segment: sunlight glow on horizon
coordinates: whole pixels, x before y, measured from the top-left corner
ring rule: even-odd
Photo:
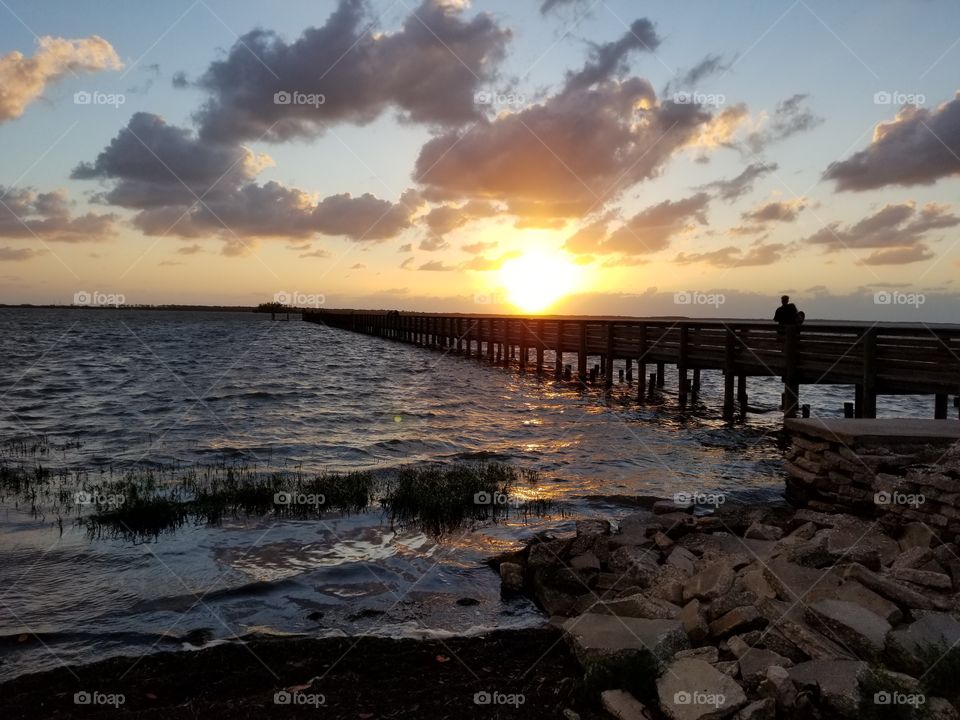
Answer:
[[[520,256],[505,262],[499,271],[500,279],[510,303],[525,312],[542,313],[561,299],[579,289],[583,283],[584,268],[574,262],[566,253],[555,250],[550,251],[537,249],[526,252]]]

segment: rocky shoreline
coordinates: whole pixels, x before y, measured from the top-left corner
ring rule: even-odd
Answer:
[[[714,513],[701,515],[691,506],[652,500],[644,508],[614,523],[602,519],[578,521],[573,537],[537,536],[524,550],[496,559],[504,594],[524,593],[533,598],[561,630],[580,664],[587,686],[602,692],[603,707],[620,720],[668,718],[672,720],[718,719],[769,720],[776,718],[960,718],[957,711],[960,628],[960,547],[943,541],[923,522],[905,523],[894,529],[873,519],[787,507],[765,508],[719,505]]]

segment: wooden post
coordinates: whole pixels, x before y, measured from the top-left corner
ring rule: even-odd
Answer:
[[[647,327],[645,324],[640,326],[639,337],[638,369],[638,389],[637,396],[639,401],[643,402],[645,395],[646,371],[646,365],[645,358],[647,351]]]
[[[701,386],[701,370],[699,367],[693,369],[693,377],[692,394],[695,395],[699,393]]]
[[[655,373],[651,373],[649,378],[648,395],[649,399],[653,399],[658,380],[658,375]]]
[[[934,415],[935,419],[941,419],[946,420],[948,416],[948,394],[938,393],[935,397],[935,413]]]
[[[734,420],[735,412],[735,400],[734,396],[735,386],[735,366],[736,338],[735,331],[728,326],[725,341],[724,376],[724,393],[723,416],[724,420],[730,422]]]
[[[786,371],[784,377],[785,388],[784,403],[784,418],[796,418],[799,405],[799,355],[800,327],[796,325],[788,325],[786,329],[784,350]]]
[[[737,379],[737,395],[741,418],[745,419],[748,413],[748,404],[747,381],[746,375],[740,374]]]
[[[625,370],[626,382],[631,385],[633,381],[633,363],[632,358],[626,358],[625,363]]]
[[[844,402],[844,417],[847,419],[853,419],[855,416],[855,404],[852,402]]]
[[[543,371],[545,346],[544,341],[544,320],[538,320],[536,324],[536,371],[538,375],[542,375]]]
[[[521,370],[525,370],[529,358],[528,345],[528,328],[526,320],[520,320],[518,322],[520,338],[519,339],[519,366]]]
[[[555,347],[555,374],[557,379],[560,379],[563,375],[563,339],[564,325],[563,321],[556,321],[557,335]]]
[[[876,388],[876,376],[877,332],[875,328],[869,328],[863,336],[864,347],[863,352],[863,407],[862,418],[876,418],[877,393]]]
[[[686,405],[689,388],[688,367],[689,339],[689,328],[685,325],[680,328],[680,339],[678,367],[678,380],[679,399],[681,406]]]
[[[615,329],[614,323],[606,323],[606,330],[607,335],[606,340],[606,350],[604,371],[605,387],[608,389],[612,388],[614,382],[613,378],[614,362],[614,351]]]
[[[491,317],[488,321],[487,350],[487,359],[492,365],[495,361],[495,342],[494,338],[495,332],[495,322]]]
[[[563,379],[569,383],[572,379],[572,365],[565,365]]]
[[[657,387],[664,387],[665,379],[665,365],[663,362],[659,362],[656,364],[657,370],[657,376],[656,383]]]
[[[587,382],[587,330],[585,321],[580,321],[579,324],[580,331],[579,342],[578,367],[578,375],[581,383]]]

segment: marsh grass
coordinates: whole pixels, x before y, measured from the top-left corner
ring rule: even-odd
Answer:
[[[55,512],[62,527],[62,516],[71,517],[93,537],[152,538],[179,530],[187,525],[218,525],[229,519],[271,517],[287,520],[319,519],[328,513],[357,513],[380,508],[394,525],[416,525],[437,536],[449,533],[469,523],[499,522],[511,516],[523,519],[551,514],[559,507],[555,501],[534,496],[522,501],[512,491],[522,484],[526,495],[540,482],[538,473],[499,464],[402,467],[374,472],[325,472],[317,474],[298,472],[259,472],[253,468],[226,465],[135,469],[116,473],[111,470],[51,472],[38,464],[34,467],[0,461],[0,501],[13,497],[15,504],[26,503],[35,515]]]

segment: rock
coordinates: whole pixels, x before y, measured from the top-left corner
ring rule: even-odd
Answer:
[[[595,588],[602,597],[608,591],[622,591],[632,586],[631,581],[620,573],[606,573],[602,572],[598,575]]]
[[[756,568],[747,570],[740,573],[739,579],[745,589],[752,593],[759,599],[776,598],[776,593],[764,576],[762,568]]]
[[[729,591],[733,583],[735,576],[734,570],[724,563],[717,563],[690,578],[684,585],[683,594],[686,601],[694,598],[702,600],[713,600]]]
[[[948,700],[938,697],[927,697],[926,702],[927,716],[928,720],[958,720],[960,714],[957,710]]]
[[[898,606],[864,586],[856,580],[848,579],[837,590],[837,599],[843,600],[854,603],[879,616],[892,625],[899,623],[903,616]]]
[[[952,589],[952,580],[948,575],[941,573],[902,567],[895,567],[891,569],[891,576],[897,580],[933,588],[947,590]]]
[[[805,656],[815,660],[850,659],[850,653],[840,645],[812,628],[804,617],[804,609],[800,604],[770,600],[758,604],[760,611],[771,625],[765,632],[765,644],[769,646],[776,645],[776,650],[782,654],[790,655],[787,647],[793,647]]]
[[[816,688],[819,692],[822,704],[844,718],[853,718],[857,716],[860,702],[860,681],[867,669],[867,663],[855,660],[815,660],[799,664],[788,670],[788,676],[799,688],[810,687]]]
[[[777,665],[767,668],[766,677],[760,684],[758,688],[760,695],[774,699],[778,708],[782,710],[791,710],[797,702],[797,690],[795,684],[790,680],[788,669]]]
[[[710,634],[716,637],[724,637],[731,634],[741,632],[766,623],[755,606],[741,606],[731,610],[713,622],[709,626]]]
[[[725,718],[747,703],[747,699],[741,687],[732,679],[702,660],[684,659],[671,663],[657,681],[657,690],[661,710],[672,720],[689,720]]]
[[[895,568],[919,568],[932,560],[934,556],[932,551],[928,548],[914,547],[910,547],[902,552],[894,561],[892,567]]]
[[[633,584],[643,587],[649,587],[658,570],[659,551],[651,549],[644,549],[633,547],[620,547],[611,554],[609,563],[612,569],[619,571],[631,579]]]
[[[661,662],[668,661],[676,651],[690,646],[680,621],[631,618],[624,618],[604,614],[588,613],[578,617],[570,618],[563,623],[563,632],[580,662],[586,666],[597,659],[613,655],[649,652]]]
[[[890,538],[858,522],[854,524],[823,531],[826,535],[826,550],[832,561],[845,563],[857,562],[875,570],[879,569],[882,564],[889,564],[900,552],[898,544]]]
[[[608,544],[614,550],[620,547],[629,547],[650,548],[654,546],[653,540],[642,530],[633,530],[613,535],[608,538]]]
[[[569,563],[570,567],[576,570],[594,570],[599,573],[601,566],[600,561],[594,553],[590,552],[586,552],[570,559]]]
[[[861,565],[853,564],[847,570],[847,577],[857,580],[870,589],[900,605],[905,605],[911,608],[929,610],[949,608],[949,604],[937,597],[923,594],[889,579],[880,576]]]
[[[736,716],[736,720],[775,720],[776,714],[776,704],[774,699],[770,698],[766,698],[751,703],[741,710]]]
[[[904,525],[902,531],[899,541],[900,549],[906,552],[912,549],[929,549],[935,538],[935,533],[924,524],[919,522],[911,522]]]
[[[683,608],[676,618],[682,623],[684,630],[691,641],[695,643],[703,641],[708,635],[709,629],[706,618],[706,613],[699,600],[692,598]]]
[[[841,580],[837,573],[809,568],[793,563],[783,557],[777,557],[764,566],[764,577],[781,600],[793,603],[800,602],[808,604],[821,599],[834,597]]]
[[[924,653],[934,651],[942,645],[942,653],[960,642],[960,622],[953,616],[943,613],[928,613],[906,626],[895,629],[888,635],[888,649],[891,661],[896,667],[920,676],[926,672]]]
[[[736,678],[739,671],[738,663],[735,661],[720,661],[712,664],[716,669],[726,675],[732,678]]]
[[[744,534],[744,538],[772,541],[779,541],[783,536],[783,531],[780,527],[758,523],[754,523],[749,526]]]
[[[534,579],[534,591],[535,599],[548,615],[570,616],[574,614],[574,610],[578,601],[578,597],[545,585],[539,584]]]
[[[654,544],[660,549],[665,551],[674,545],[674,541],[661,531],[657,531],[653,537]]]
[[[581,720],[581,716],[570,708],[566,708],[561,712],[566,720]]]
[[[675,654],[674,659],[699,659],[711,664],[716,664],[719,660],[719,650],[715,647],[711,645],[679,651]]]
[[[769,650],[753,648],[738,657],[740,675],[744,682],[751,684],[758,683],[767,677],[767,672],[770,667],[775,666],[786,668],[793,666],[793,662],[788,658]]]
[[[695,571],[695,566],[696,556],[684,547],[675,547],[668,557],[666,563],[671,566],[676,568],[688,577],[693,575]]]
[[[647,511],[639,511],[626,516],[619,520],[619,528],[621,533],[628,533],[644,531],[649,527],[657,525],[658,521],[653,512]]]
[[[622,690],[606,690],[601,695],[601,702],[604,709],[618,720],[650,720],[651,716],[644,705],[631,694]]]
[[[668,566],[663,566],[655,579],[653,586],[650,590],[651,595],[667,601],[677,605],[683,605],[683,582],[669,577],[662,571],[674,569]]]
[[[571,542],[569,539],[558,539],[554,540],[535,542],[530,545],[527,563],[528,567],[533,569],[558,566],[562,564]]]
[[[524,584],[524,576],[523,567],[516,563],[505,562],[500,564],[499,568],[501,580],[501,591],[508,594],[514,594],[522,592]]]
[[[728,650],[736,657],[739,658],[743,656],[752,649],[750,644],[741,636],[732,636],[726,640]]]
[[[576,521],[576,537],[587,537],[606,536],[611,534],[611,525],[609,521],[604,519],[581,519]]]
[[[654,503],[653,508],[653,512],[658,515],[680,512],[687,512],[691,509],[691,504],[686,502],[682,503],[671,500],[661,500]]]
[[[887,634],[892,627],[886,620],[862,606],[849,601],[825,599],[810,605],[810,612],[844,644],[861,657],[877,659],[883,651]]]
[[[646,596],[642,592],[632,595],[596,604],[590,612],[611,614],[623,617],[660,619],[675,619],[681,611],[680,607],[666,601]]]

